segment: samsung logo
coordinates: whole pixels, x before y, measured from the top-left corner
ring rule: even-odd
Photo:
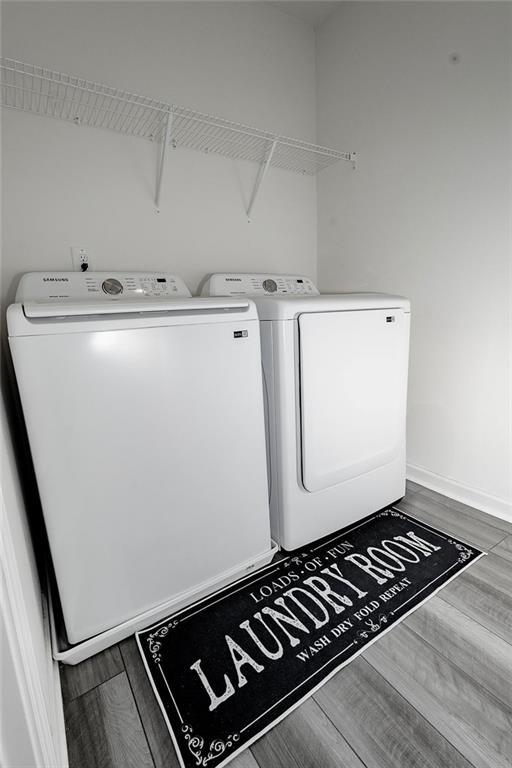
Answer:
[[[69,278],[65,277],[44,277],[42,282],[69,282]]]
[[[224,279],[228,282],[242,282],[242,279],[240,278],[228,278],[230,277]]]

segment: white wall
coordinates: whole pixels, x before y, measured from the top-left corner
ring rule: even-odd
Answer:
[[[511,182],[512,6],[508,3],[347,3],[319,29],[317,41],[318,142],[359,151],[359,169],[350,176],[335,166],[319,176],[319,280],[321,288],[336,291],[371,290],[401,293],[413,301],[409,406],[408,463],[434,475],[419,473],[423,479],[470,496],[482,506],[506,513],[512,499],[510,281],[512,246],[510,223]],[[461,57],[457,64],[449,59],[454,52]]]
[[[244,214],[258,167],[188,150],[171,152],[161,202],[161,214],[155,213],[153,202],[158,147],[150,142],[96,129],[82,128],[38,116],[6,110],[3,118],[4,182],[4,296],[13,297],[13,279],[25,270],[70,269],[70,245],[88,245],[95,269],[165,269],[182,274],[193,291],[204,273],[217,270],[302,272],[316,276],[316,179],[274,169],[267,175],[250,224]],[[41,65],[259,127],[314,141],[316,128],[314,32],[312,28],[265,3],[9,2],[3,4],[3,55]]]

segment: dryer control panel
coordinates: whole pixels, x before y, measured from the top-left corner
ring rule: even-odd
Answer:
[[[134,272],[34,272],[23,275],[18,286],[16,301],[21,303],[29,301],[43,302],[48,301],[82,301],[125,300],[136,299],[140,300],[156,298],[165,299],[191,297],[191,294],[181,277],[167,273]]]
[[[202,295],[209,296],[238,296],[243,295],[247,296],[300,295],[319,295],[319,291],[309,277],[298,275],[226,273],[215,273],[208,278],[202,290]]]

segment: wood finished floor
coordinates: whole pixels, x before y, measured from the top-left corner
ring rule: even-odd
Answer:
[[[237,768],[512,768],[512,525],[410,482],[408,493],[399,506],[410,514],[484,550],[489,553],[343,669],[294,712],[229,764]],[[162,716],[151,689],[133,638],[129,639],[75,667],[61,667],[70,768],[178,768],[178,761]]]

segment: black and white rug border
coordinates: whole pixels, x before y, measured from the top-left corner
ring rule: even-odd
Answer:
[[[222,768],[247,749],[308,699],[344,667],[355,659],[382,637],[397,626],[410,615],[438,593],[468,568],[488,553],[484,551],[481,552],[431,592],[422,600],[371,639],[326,675],[302,697],[294,702],[291,706],[249,740],[244,742],[236,751],[230,753],[226,759],[216,765],[215,768]],[[135,637],[149,680],[170,734],[181,768],[187,768],[162,701],[149,668],[138,633]],[[365,524],[371,517],[388,512],[394,512],[414,520],[420,527],[439,536],[449,542],[455,543],[450,535],[425,523],[409,513],[392,506],[368,516],[343,532],[348,534]],[[284,558],[275,563],[271,563],[235,582],[243,588],[247,586],[246,582],[255,576],[255,583],[261,577],[267,576],[270,570],[283,562]],[[170,687],[160,665],[160,672],[179,718],[183,722]],[[172,615],[177,625],[179,616],[190,609],[190,605]],[[232,590],[234,584],[230,583],[213,594],[219,595],[228,590]],[[446,570],[421,590],[423,591],[447,573]],[[194,604],[199,606],[211,598],[211,593]],[[165,623],[161,620],[143,631],[146,632]],[[474,545],[469,544],[462,539],[457,539],[457,543],[461,542],[470,549],[475,549]],[[258,720],[283,700],[281,699],[260,715]],[[311,552],[330,542],[322,540],[322,544],[312,548]],[[338,655],[345,653],[354,643],[342,649]],[[241,730],[245,730],[254,724],[254,720]],[[459,563],[455,562],[448,570],[452,570]],[[312,676],[318,674],[324,667],[320,667]],[[311,678],[306,678],[297,688],[307,682]],[[295,692],[296,687],[285,696],[287,697]],[[339,532],[331,540],[338,538]],[[390,615],[394,614],[399,609],[395,609]]]

